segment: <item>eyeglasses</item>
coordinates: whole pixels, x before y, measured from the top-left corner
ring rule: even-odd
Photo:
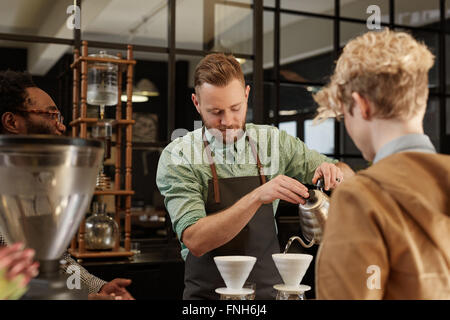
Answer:
[[[58,110],[49,111],[36,109],[24,110],[25,109],[20,109],[16,111],[18,111],[28,113],[44,114],[48,117],[53,120],[56,120],[58,123],[63,124],[64,118]]]

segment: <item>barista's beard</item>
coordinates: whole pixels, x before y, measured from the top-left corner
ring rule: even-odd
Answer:
[[[208,131],[217,138],[222,138],[222,142],[225,144],[233,143],[237,141],[245,132],[246,128],[245,127],[246,121],[244,120],[239,127],[221,127],[215,128],[217,127],[208,126],[207,122],[206,122],[201,114],[200,115],[203,123]],[[227,141],[226,134],[227,129],[228,130],[233,130],[233,132],[237,132],[235,136],[233,137],[233,141]],[[225,129],[225,133],[221,132]]]
[[[55,135],[55,131],[51,126],[50,124],[38,122],[39,123],[34,123],[30,121],[26,121],[27,134],[40,134]]]

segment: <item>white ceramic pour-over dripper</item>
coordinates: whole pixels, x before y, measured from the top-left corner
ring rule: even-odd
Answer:
[[[227,288],[233,290],[241,290],[250,273],[253,268],[256,261],[256,257],[248,256],[216,256],[214,260],[219,271],[225,283]]]
[[[285,285],[291,287],[298,287],[300,284],[314,256],[308,254],[286,253],[278,253],[272,255],[273,259],[278,270],[283,280]]]

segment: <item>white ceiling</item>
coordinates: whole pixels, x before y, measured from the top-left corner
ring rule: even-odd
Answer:
[[[167,0],[82,0],[81,26],[83,39],[151,45],[156,46],[167,46],[167,31],[168,17]],[[73,4],[73,0],[0,0],[0,33],[15,33],[67,38],[72,38],[73,32],[65,25],[68,17],[66,10],[69,5]],[[253,25],[251,8],[217,5],[215,9],[215,50],[225,48],[242,53],[251,53]],[[176,33],[177,46],[182,48],[201,49],[203,44],[203,0],[176,0],[177,24]],[[10,42],[0,41],[0,46],[26,47],[29,51],[28,63],[29,71],[38,75],[44,75],[65,52],[71,52],[70,46]],[[320,13],[333,13],[334,0],[281,0],[282,8]],[[378,3],[385,12],[387,0],[343,0],[344,12],[356,12],[362,19],[365,15],[364,9],[369,5]],[[315,54],[326,49],[319,41],[316,46],[307,45],[296,47],[291,50],[281,50],[290,56],[282,56],[282,61],[290,61],[297,56],[291,52],[300,50],[302,55]],[[287,29],[295,24],[299,25],[299,30],[305,30],[305,34],[311,33],[311,29],[301,29],[302,24],[311,26],[305,20],[318,20],[294,15],[284,15],[281,27]],[[429,1],[401,1],[403,7],[397,8],[404,11],[426,10],[435,6]],[[264,32],[267,36],[273,30],[273,14],[266,12],[264,18]],[[136,52],[135,57],[139,59],[148,59],[165,60],[167,55],[142,53]],[[274,0],[265,0],[264,5],[273,6]],[[249,5],[254,0],[236,0]],[[264,60],[270,61],[271,55],[270,49]]]

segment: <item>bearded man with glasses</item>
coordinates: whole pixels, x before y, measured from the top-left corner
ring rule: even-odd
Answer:
[[[31,75],[25,72],[16,72],[8,70],[0,73],[0,134],[21,134],[25,135],[36,134],[63,135],[66,129],[63,123],[63,117],[52,99],[46,92],[36,86],[32,80]],[[89,299],[124,299],[129,300],[134,299],[131,295],[125,288],[131,283],[131,279],[126,279],[116,278],[109,282],[100,279],[91,274],[85,269],[76,263],[66,251],[62,258],[67,262],[62,267],[65,272],[70,265],[77,265],[81,271],[81,281],[88,289],[90,294]],[[6,243],[0,232],[0,250]],[[0,267],[2,266],[1,255],[0,256]]]
[[[0,105],[0,114],[1,118],[0,127],[0,133],[7,134],[42,134],[63,135],[66,129],[63,123],[63,117],[50,96],[44,91],[36,86],[33,82],[29,74],[10,71],[0,73],[0,94],[1,98]]]

